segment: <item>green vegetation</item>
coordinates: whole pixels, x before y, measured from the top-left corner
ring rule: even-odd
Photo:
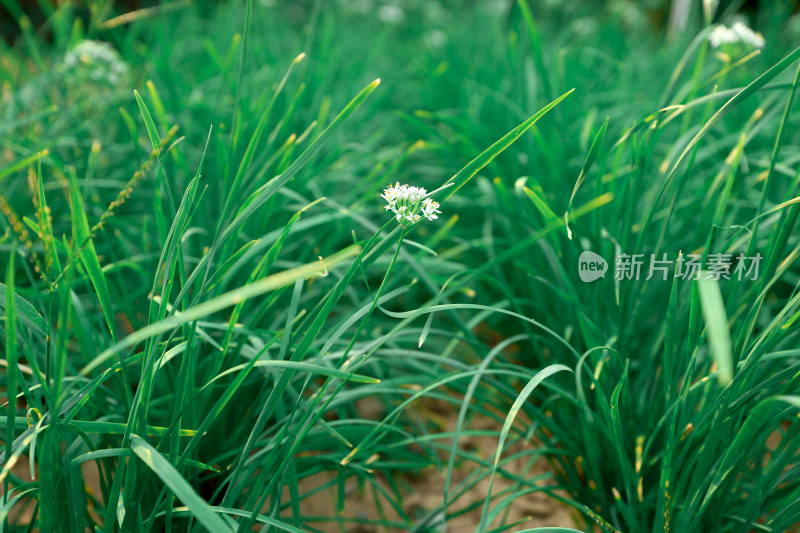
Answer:
[[[693,5],[687,32],[667,39],[661,2],[296,1],[170,2],[133,11],[106,1],[28,5],[4,0],[13,42],[0,45],[0,345],[4,351],[0,522],[4,531],[358,531],[440,531],[461,515],[473,516],[475,531],[538,531],[509,517],[515,502],[541,491],[572,510],[575,521],[546,531],[792,532],[800,523],[800,242],[796,226],[800,205],[800,132],[796,101],[800,72],[800,21],[787,0],[745,13],[766,42],[709,43],[716,24],[734,24],[742,3]],[[427,188],[441,205],[439,219],[399,225],[379,194],[395,182]],[[444,473],[445,491],[418,513],[404,506],[415,476],[428,468]],[[619,257],[669,258],[664,277],[643,264],[640,279],[618,279]],[[581,281],[578,258],[588,249],[609,261],[604,278]],[[334,515],[316,513],[305,503],[322,491],[336,499]],[[488,458],[463,445],[465,438],[491,437],[497,448]],[[684,279],[676,274],[691,255],[707,270]],[[422,413],[427,401],[445,409],[450,427]],[[733,262],[728,276],[711,275],[721,253]],[[464,506],[458,499],[484,485],[483,500]],[[371,512],[352,512],[352,487]],[[758,256],[758,273],[733,275]],[[379,405],[379,416],[365,413],[364,401]]]

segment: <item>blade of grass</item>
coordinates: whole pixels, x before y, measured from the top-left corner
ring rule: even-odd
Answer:
[[[15,281],[14,276],[16,249],[16,244],[12,243],[6,271],[5,316],[5,357],[7,362],[6,371],[6,387],[7,409],[5,443],[5,451],[6,457],[12,457],[12,447],[14,440],[14,433],[17,405],[16,397],[17,393],[17,343],[16,320],[16,309],[14,295]],[[3,503],[8,505],[10,496],[8,480],[6,477],[4,484]],[[3,517],[0,527],[4,524],[8,527],[7,518]]]
[[[566,371],[571,372],[570,368],[560,364],[555,364],[544,368],[535,374],[524,387],[515,400],[507,415],[499,436],[497,449],[495,453],[487,490],[487,494],[485,498],[481,515],[481,520],[476,530],[479,533],[485,533],[488,529],[489,524],[488,521],[492,489],[498,466],[510,430],[520,410],[538,385],[547,378],[559,372]]]
[[[191,486],[165,458],[143,439],[136,435],[131,435],[130,448],[174,493],[187,507],[190,513],[204,526],[210,531],[224,533],[233,531],[205,501],[195,491]]]
[[[443,202],[454,194],[482,169],[507,148],[535,123],[576,89],[571,89],[545,106],[524,122],[512,130],[477,156],[451,178],[444,183],[443,187],[450,187],[440,202]]]
[[[707,279],[703,275],[697,282],[704,317],[706,322],[711,354],[718,368],[718,379],[721,384],[728,385],[733,380],[733,370],[730,334],[726,310],[718,283],[715,279]]]
[[[105,318],[113,342],[117,342],[118,336],[115,318],[108,287],[91,236],[86,213],[74,173],[70,173],[69,177],[71,217],[74,242],[80,247],[78,253],[99,299],[101,310]]]
[[[298,278],[310,276],[319,274],[321,268],[331,269],[339,263],[355,256],[359,248],[352,246],[321,261],[311,263],[269,276],[244,287],[232,290],[190,308],[183,312],[149,325],[124,338],[113,346],[105,350],[84,367],[80,374],[85,376],[121,350],[131,347],[148,338],[173,329],[183,324],[194,321],[228,307],[235,305],[239,302],[291,284]]]

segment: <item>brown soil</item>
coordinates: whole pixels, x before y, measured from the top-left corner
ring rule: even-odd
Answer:
[[[540,527],[575,527],[575,511],[543,493],[537,492],[514,500],[504,518],[505,524],[517,524],[512,530]],[[335,520],[310,522],[307,526],[323,532],[384,533],[405,531],[405,528],[387,528],[383,526],[355,523],[353,519],[376,521],[380,519],[373,492],[370,488],[359,490],[354,479],[349,479],[345,487],[345,506],[342,516],[352,520],[339,523]],[[402,485],[410,488],[403,495],[403,510],[408,516],[421,517],[439,506],[443,499],[446,471],[430,468],[411,476],[402,474]],[[449,506],[448,517],[444,531],[457,533],[474,531],[479,524],[482,506],[489,487],[489,478],[480,481]],[[336,517],[338,493],[336,487],[315,494],[299,502],[302,516]],[[456,425],[458,412],[442,402],[421,402],[414,407],[417,413],[437,420],[440,431],[452,431]],[[493,459],[498,442],[496,437],[483,437],[467,436],[459,440],[459,447],[484,459]],[[539,460],[530,468],[530,459],[520,459],[506,465],[505,470],[528,479],[549,471],[545,461]],[[301,480],[299,488],[300,494],[308,492],[330,480],[331,476],[319,475]],[[499,432],[500,428],[496,421],[481,416],[469,419],[471,429],[489,429]],[[453,472],[450,491],[471,474],[470,466],[462,465]],[[497,495],[514,484],[498,474],[495,478],[491,494]],[[400,523],[399,516],[383,498],[379,496],[386,519]],[[358,405],[361,416],[377,419],[374,405],[365,402]],[[504,456],[522,450],[517,447],[504,452]],[[458,511],[474,506],[469,511],[458,515]],[[499,518],[489,528],[500,526]],[[447,456],[442,456],[443,464],[447,464]],[[384,480],[380,485],[389,488]]]

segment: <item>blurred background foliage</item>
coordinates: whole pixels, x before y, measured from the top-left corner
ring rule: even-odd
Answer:
[[[621,19],[630,27],[647,27],[665,31],[669,23],[671,10],[676,9],[675,4],[692,3],[672,0],[580,0],[565,2],[558,0],[540,0],[531,3],[535,13],[547,16],[548,20],[559,20],[553,16],[559,13],[565,23],[589,16],[595,17],[604,15]],[[24,15],[38,32],[42,28],[42,24],[55,7],[71,6],[87,25],[96,16],[110,16],[161,5],[183,3],[150,0],[0,0],[0,32],[8,45],[21,35],[20,18]],[[797,13],[800,3],[796,0],[781,1],[763,0],[714,0],[719,5],[717,19],[733,13],[740,13],[755,17],[755,26],[763,30],[764,25],[779,24],[788,17]],[[344,0],[357,10],[364,12],[396,7],[405,10],[428,3],[440,5],[447,9],[472,9],[486,0],[446,0],[439,2],[419,2],[415,0]],[[261,4],[267,6],[281,3],[295,24],[304,24],[314,0],[258,0]],[[511,6],[514,0],[487,0],[500,9]],[[202,9],[206,3],[208,13],[212,12],[214,3],[195,2]]]

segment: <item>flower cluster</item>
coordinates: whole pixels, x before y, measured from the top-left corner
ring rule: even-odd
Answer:
[[[429,220],[434,220],[438,218],[437,213],[442,213],[439,210],[439,203],[426,196],[428,192],[423,188],[412,186],[406,184],[400,185],[398,181],[394,186],[387,186],[381,197],[385,199],[387,203],[385,209],[394,213],[397,221],[404,225],[417,223],[423,216]]]
[[[61,65],[61,69],[71,74],[78,81],[94,83],[105,83],[112,86],[116,86],[125,80],[129,70],[128,66],[122,59],[117,51],[109,44],[105,42],[89,40],[83,40],[67,52]]]
[[[724,25],[718,25],[713,28],[709,35],[709,41],[712,47],[717,48],[723,45],[741,43],[748,46],[759,49],[765,45],[765,41],[763,37],[760,33],[754,31],[741,21],[736,21],[729,28]]]

